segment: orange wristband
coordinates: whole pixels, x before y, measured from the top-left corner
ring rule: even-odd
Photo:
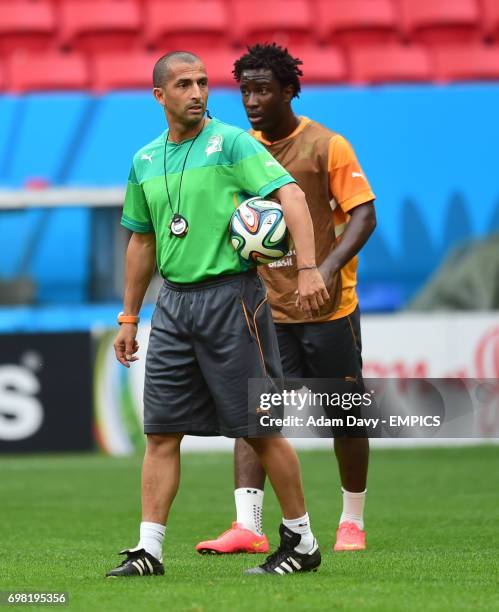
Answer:
[[[139,323],[140,319],[140,317],[136,315],[126,315],[122,312],[120,312],[117,317],[117,321],[120,325],[124,323],[137,324]]]

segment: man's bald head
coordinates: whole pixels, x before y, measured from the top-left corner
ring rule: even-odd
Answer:
[[[170,68],[175,63],[182,63],[193,64],[197,62],[202,62],[202,60],[196,55],[190,52],[184,51],[174,51],[166,54],[159,58],[156,63],[153,70],[153,87],[160,88],[164,86],[170,75]]]

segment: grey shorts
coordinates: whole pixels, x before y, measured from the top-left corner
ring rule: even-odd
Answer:
[[[265,289],[256,272],[247,272],[189,285],[177,285],[166,280],[160,292],[152,320],[152,326],[147,354],[144,393],[144,430],[146,434],[176,432],[194,435],[222,435],[233,438],[249,436],[248,378],[282,378],[282,373],[277,338]]]

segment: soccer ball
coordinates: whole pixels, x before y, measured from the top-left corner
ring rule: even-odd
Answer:
[[[273,201],[264,200],[258,197],[253,197],[242,202],[233,213],[230,224],[230,239],[243,264],[250,265],[270,263],[279,259],[286,255],[290,248],[290,239],[288,231],[280,204]]]

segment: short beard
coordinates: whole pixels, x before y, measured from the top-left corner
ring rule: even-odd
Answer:
[[[199,118],[195,118],[193,117],[191,118],[187,115],[182,116],[184,117],[179,118],[183,124],[187,127],[193,127],[203,121],[206,112],[206,108],[205,107],[202,113]]]

